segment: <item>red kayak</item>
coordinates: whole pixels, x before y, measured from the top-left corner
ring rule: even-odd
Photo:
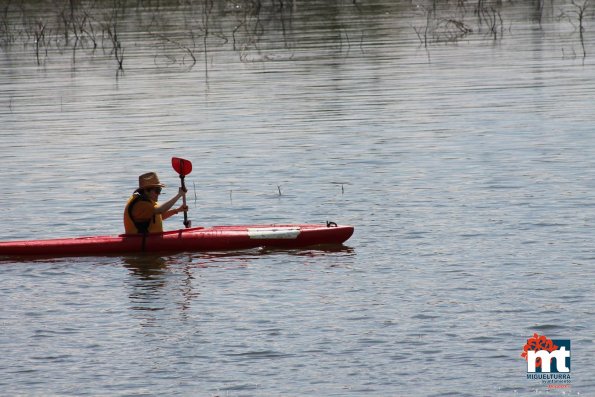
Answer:
[[[337,225],[329,221],[328,225],[307,224],[219,226],[190,228],[145,235],[94,236],[88,237],[0,242],[0,256],[95,256],[142,252],[171,252],[225,250],[234,250],[263,247],[295,248],[331,244],[338,245],[350,238],[354,230],[352,226]]]

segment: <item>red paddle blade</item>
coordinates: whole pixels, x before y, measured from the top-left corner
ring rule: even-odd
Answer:
[[[172,157],[172,166],[176,172],[182,176],[185,176],[191,173],[192,169],[192,163],[188,160],[176,157]]]

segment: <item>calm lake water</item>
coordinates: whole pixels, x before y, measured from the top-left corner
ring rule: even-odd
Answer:
[[[300,396],[595,395],[595,295],[592,288],[595,277],[595,51],[593,6],[587,9],[582,44],[573,5],[560,1],[502,3],[485,1],[478,13],[471,1],[434,10],[428,2],[292,2],[272,9],[268,2],[258,12],[241,4],[219,2],[209,9],[198,3],[137,2],[116,16],[123,72],[106,33],[113,11],[86,2],[75,11],[77,20],[94,15],[95,50],[89,33],[73,48],[73,34],[65,42],[55,5],[37,10],[23,8],[4,15],[0,51],[0,216],[3,221],[0,240],[122,233],[122,210],[141,173],[155,170],[166,184],[165,198],[175,194],[179,181],[169,162],[172,155],[191,159],[195,169],[187,178],[192,225],[333,222],[355,225],[356,231],[344,249],[189,253],[159,257],[132,256],[0,261],[0,396],[85,395]],[[527,339],[535,333],[572,341],[572,389],[552,390],[526,377],[527,363],[520,356]],[[182,227],[181,216],[166,222],[169,229]]]

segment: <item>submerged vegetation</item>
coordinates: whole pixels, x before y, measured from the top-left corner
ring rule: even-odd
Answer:
[[[100,56],[112,59],[118,72],[125,70],[127,58],[140,43],[154,50],[154,62],[158,67],[175,65],[191,69],[199,62],[204,62],[204,73],[208,74],[209,52],[222,48],[236,51],[242,62],[264,62],[299,58],[299,49],[320,50],[320,44],[311,42],[312,32],[325,34],[332,52],[346,54],[356,45],[361,52],[376,39],[371,35],[378,32],[377,21],[379,17],[387,24],[406,21],[419,40],[419,45],[428,51],[431,46],[458,42],[473,37],[491,41],[501,40],[506,34],[513,34],[514,24],[537,23],[540,27],[544,20],[568,23],[573,27],[584,59],[588,54],[585,45],[586,25],[594,19],[595,10],[591,0],[529,0],[521,5],[511,0],[414,0],[388,1],[349,0],[317,1],[277,0],[19,0],[0,0],[0,47],[6,51],[15,46],[22,46],[33,55],[36,63],[43,66],[54,53],[69,53],[74,66],[81,52],[90,57]]]

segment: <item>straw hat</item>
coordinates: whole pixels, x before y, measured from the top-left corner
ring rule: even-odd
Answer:
[[[137,190],[136,191],[143,189],[156,187],[160,187],[162,188],[166,186],[160,182],[158,177],[156,173],[154,172],[150,172],[139,176],[139,186]]]

